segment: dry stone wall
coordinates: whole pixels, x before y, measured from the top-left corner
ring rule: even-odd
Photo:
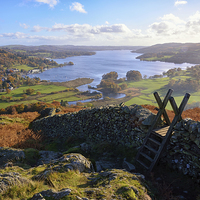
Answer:
[[[49,117],[42,118],[33,122],[33,128],[35,131],[42,130],[42,133],[49,138],[58,138],[56,137],[66,138],[70,136],[74,136],[79,138],[83,138],[91,142],[97,143],[99,142],[106,141],[118,146],[132,147],[139,148],[142,143],[151,124],[155,116],[148,110],[136,105],[126,106],[122,105],[116,105],[91,109],[80,111],[76,113],[60,115],[56,115]],[[200,183],[200,122],[197,122],[190,119],[185,119],[178,123],[175,127],[173,135],[171,138],[166,150],[160,160],[172,168],[178,170],[184,174],[196,178]]]
[[[79,138],[83,138],[90,141],[98,143],[104,141],[110,142],[116,145],[122,145],[128,147],[138,147],[140,146],[145,135],[155,116],[149,110],[137,105],[127,106],[121,105],[116,105],[97,108],[82,110],[76,113],[60,115],[56,115],[43,118],[37,120],[32,123],[32,128],[36,131],[41,130],[44,135],[49,138],[66,138],[72,136]]]
[[[167,147],[167,151],[164,154],[161,160],[163,162],[167,163],[170,167],[179,171],[186,175],[188,175],[194,178],[199,182],[200,182],[200,122],[198,121],[194,121],[190,119],[185,119],[175,125],[174,130],[174,132]]]

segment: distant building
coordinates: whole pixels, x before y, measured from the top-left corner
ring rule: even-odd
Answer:
[[[39,73],[40,71],[40,69],[32,69],[34,70],[29,70],[29,73]]]
[[[14,72],[19,72],[19,69],[15,68],[11,70]]]

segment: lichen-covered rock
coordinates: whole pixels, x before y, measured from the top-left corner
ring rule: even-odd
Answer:
[[[21,176],[19,173],[11,172],[10,173],[0,174],[0,194],[6,192],[9,188],[10,187],[15,185],[19,186],[21,185],[29,182],[28,180],[22,177]]]
[[[74,153],[70,153],[72,154],[67,154],[57,159],[51,160],[50,164],[51,164],[50,166],[46,168],[43,172],[38,175],[34,176],[33,179],[40,180],[46,180],[50,174],[55,172],[58,171],[69,171],[73,170],[81,172],[93,172],[94,170],[92,163],[86,158],[80,154]]]
[[[23,150],[19,149],[10,148],[6,147],[0,147],[0,166],[4,165],[9,162],[14,161],[19,161],[25,159],[25,154]]]
[[[145,187],[141,185],[143,181],[144,184],[144,176],[140,174],[134,174],[122,169],[110,169],[112,170],[107,170],[92,174],[91,175],[88,179],[91,185],[96,186],[94,185],[102,186],[106,188],[110,188],[111,192],[114,186],[115,193],[109,195],[111,196],[115,199],[151,199],[151,197],[145,192],[147,191]],[[84,192],[88,193],[93,193],[98,192],[98,188],[92,188]],[[126,186],[123,184],[119,184],[124,181],[126,182]]]
[[[67,188],[65,188],[57,192],[52,190],[52,189],[41,191],[41,192],[34,195],[30,200],[43,200],[43,199],[45,200],[45,197],[53,199],[58,200],[69,195],[71,193],[71,189]]]
[[[51,163],[51,161],[56,159],[60,158],[63,154],[59,152],[49,151],[39,151],[39,159],[37,163],[37,165],[39,165]]]
[[[41,114],[41,117],[51,116],[55,115],[56,111],[56,109],[54,108],[44,108],[46,109],[42,110],[40,114]]]

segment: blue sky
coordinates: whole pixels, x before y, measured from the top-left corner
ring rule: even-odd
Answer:
[[[200,1],[198,0],[118,0],[77,0],[79,1],[64,0],[2,0],[0,4],[0,45],[20,44],[25,45],[41,45],[45,44],[54,45],[114,45],[112,46],[128,45],[135,46],[140,45],[144,46],[153,45],[158,43],[179,42],[191,42],[200,43]]]

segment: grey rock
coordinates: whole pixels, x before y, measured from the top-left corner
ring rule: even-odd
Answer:
[[[49,175],[57,171],[62,170],[67,171],[76,170],[80,172],[92,172],[94,171],[92,163],[90,161],[80,154],[70,153],[72,154],[67,154],[57,159],[51,161],[51,166],[47,167],[44,171],[37,175],[33,177],[33,179],[38,180],[47,180]]]
[[[43,191],[41,191],[41,192],[34,195],[31,199],[32,200],[42,200],[46,198],[44,197],[52,198],[56,200],[58,200],[69,195],[71,193],[71,189],[67,188],[66,188],[64,189],[63,189],[58,192],[56,192],[51,189]]]
[[[43,110],[42,110],[40,114],[41,114],[41,117],[51,116],[55,115],[56,111],[56,109],[54,108],[47,108]]]
[[[91,148],[87,143],[84,143],[80,144],[80,146],[81,150],[85,152],[86,153],[90,152]]]
[[[145,118],[142,122],[142,124],[147,126],[151,126],[151,125],[153,122],[156,116],[156,115],[152,113],[148,115],[149,116]]]
[[[40,159],[38,160],[37,165],[48,164],[52,162],[52,161],[61,157],[62,155],[63,154],[59,152],[49,151],[39,151],[39,155]]]
[[[29,182],[28,179],[24,178],[18,173],[14,172],[9,172],[11,173],[0,174],[0,194],[3,193],[9,189],[9,187],[16,185],[19,186],[23,184],[25,184]]]
[[[19,161],[23,161],[21,160],[25,159],[25,154],[23,150],[19,149],[10,148],[6,147],[0,147],[0,166],[4,165],[9,162]]]
[[[134,165],[126,161],[126,159],[124,159],[122,166],[122,167],[128,171],[133,172],[131,171],[135,171],[135,169],[136,169]]]

